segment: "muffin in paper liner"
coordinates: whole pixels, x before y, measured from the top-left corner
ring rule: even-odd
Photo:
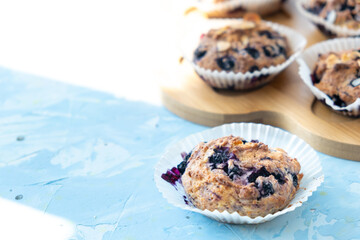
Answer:
[[[190,33],[184,41],[182,47],[185,59],[190,62],[201,79],[212,87],[218,89],[241,90],[253,89],[261,86],[269,82],[279,73],[287,67],[298,57],[305,46],[307,41],[302,35],[290,28],[274,23],[266,21],[261,21],[269,26],[273,29],[286,37],[290,48],[290,55],[286,61],[278,65],[262,68],[256,71],[252,72],[241,73],[221,71],[202,68],[193,62],[193,54],[197,46],[201,34],[207,32],[213,28],[220,28],[227,25],[235,25],[245,20],[239,19],[223,19],[221,20],[209,20],[196,27],[195,28],[194,32]]]
[[[188,0],[188,4],[192,5],[202,12],[207,14],[208,17],[228,17],[234,13],[238,12],[242,13],[251,12],[257,13],[261,15],[267,15],[278,11],[281,7],[284,1],[282,0],[250,0],[252,1],[246,0],[229,0],[221,2],[216,2],[209,0],[198,1],[196,0]]]
[[[333,51],[337,52],[345,50],[356,49],[360,48],[360,38],[341,38],[339,39],[334,39],[321,42],[312,46],[305,50],[297,60],[299,67],[299,74],[301,78],[304,82],[310,89],[317,99],[324,103],[328,106],[335,111],[343,114],[349,116],[356,117],[360,117],[360,97],[353,103],[344,107],[340,107],[334,104],[333,100],[326,94],[314,86],[311,77],[312,72],[315,66],[318,59],[318,55],[321,54],[328,53]]]
[[[154,177],[157,188],[168,202],[183,209],[200,213],[215,220],[222,222],[236,224],[257,224],[272,220],[276,217],[294,210],[303,204],[321,184],[324,178],[320,161],[314,149],[298,137],[278,128],[262,124],[248,123],[234,123],[220,126],[192,135],[168,147],[166,151],[156,165]],[[292,157],[296,157],[301,166],[301,171],[304,175],[300,183],[300,187],[294,198],[286,208],[273,214],[269,214],[264,217],[259,216],[255,218],[240,215],[236,212],[232,213],[225,211],[221,212],[217,211],[201,210],[191,205],[185,197],[185,193],[181,184],[177,182],[176,188],[161,178],[162,173],[163,173],[180,163],[182,159],[180,155],[183,152],[188,152],[199,143],[228,135],[240,136],[245,139],[257,139],[273,148],[277,147],[283,149]]]
[[[304,6],[308,6],[311,0],[298,0],[296,4],[298,11],[305,17],[317,26],[319,30],[329,37],[359,37],[360,35],[360,29],[350,29],[344,26],[337,25],[329,22],[315,14],[312,13],[306,10]]]

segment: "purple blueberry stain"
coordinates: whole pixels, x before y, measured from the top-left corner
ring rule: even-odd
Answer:
[[[276,49],[275,47],[269,45],[262,47],[264,52],[264,53],[267,57],[274,58],[278,56],[279,56],[279,49]]]
[[[279,184],[283,185],[286,181],[286,180],[283,174],[281,172],[279,173],[271,173],[271,175],[273,175],[276,180],[277,180]]]
[[[263,185],[260,187],[257,185],[256,185],[258,189],[260,194],[260,198],[257,199],[260,200],[260,199],[271,195],[274,194],[275,191],[271,182],[265,181],[261,184]]]
[[[296,187],[298,186],[298,178],[296,174],[295,173],[291,173],[291,175],[293,179],[293,186]]]
[[[286,180],[283,173],[280,171],[277,173],[271,173],[264,167],[262,167],[258,170],[256,170],[251,173],[247,178],[249,183],[251,183],[255,182],[257,178],[261,176],[262,177],[268,177],[272,175],[277,180],[279,184],[283,185],[286,181]],[[270,157],[269,159],[271,159]]]
[[[188,199],[185,195],[183,195],[183,199],[186,205],[190,205],[190,201]]]
[[[287,53],[286,49],[282,46],[278,44],[276,44],[278,48],[279,55],[282,55],[280,54],[284,55],[285,59],[287,57]]]
[[[178,163],[177,167],[181,175],[184,174],[185,171],[188,163],[188,159],[189,159],[192,153],[192,151],[188,152],[190,153],[182,152],[181,155],[182,159],[183,157],[183,161],[179,164]]]
[[[190,159],[192,152],[191,150],[189,153],[183,152],[181,154],[182,159],[183,157],[183,161],[177,166],[179,167],[174,167],[170,169],[167,170],[165,174],[164,172],[161,176],[162,179],[174,186],[177,191],[179,190],[176,184],[177,184],[177,181],[182,187],[181,177],[182,175],[185,171],[189,157]],[[191,202],[187,196],[185,195],[182,196],[185,204],[191,206],[193,206]],[[180,165],[180,170],[179,168]]]
[[[162,174],[161,177],[163,179],[173,185],[176,185],[176,181],[181,180],[181,175],[183,175],[186,169],[188,162],[189,158],[191,157],[192,151],[188,152],[190,153],[183,152],[182,151],[181,156],[183,160],[180,164],[177,165],[177,167],[173,167],[171,170],[167,170],[167,172]]]
[[[356,8],[355,7],[354,5],[349,5],[347,0],[345,2],[341,4],[340,11],[344,11],[348,9],[351,11],[352,11]]]
[[[320,80],[316,75],[314,72],[312,75],[311,73],[311,78],[313,85],[319,83],[320,81]]]
[[[220,68],[224,70],[228,71],[234,68],[235,67],[235,63],[236,61],[234,57],[230,56],[226,56],[218,58],[215,60],[217,64],[219,67]]]
[[[258,71],[259,71],[259,70],[258,66],[254,65],[250,67],[249,72],[254,73],[252,72]]]
[[[256,170],[251,173],[248,177],[248,179],[247,177],[249,183],[254,183],[258,177],[262,176],[263,177],[269,177],[271,174],[267,171],[265,167],[261,167],[259,170]]]
[[[194,55],[194,60],[197,61],[201,60],[206,54],[207,53],[207,49],[205,47],[201,46],[200,46],[195,50]]]
[[[257,59],[260,55],[259,51],[257,49],[249,47],[248,47],[244,49],[252,58]]]
[[[273,35],[270,31],[266,30],[262,30],[264,31],[260,31],[259,34],[261,36],[265,36],[269,39],[273,39],[275,37]]]
[[[218,169],[223,169],[226,173],[227,171],[227,162],[229,159],[229,148],[225,147],[220,147],[222,148],[214,149],[214,154],[209,157],[209,161],[211,170]]]
[[[233,168],[229,169],[228,170],[228,175],[231,180],[234,180],[240,176],[242,176],[244,174],[244,170],[235,165]]]
[[[338,96],[340,95],[335,95],[331,96],[328,96],[331,98],[335,105],[339,106],[340,107],[346,107],[346,103]]]
[[[170,170],[167,170],[167,172],[161,175],[161,178],[173,185],[176,185],[176,183],[181,177],[181,175],[179,171],[176,167],[174,167]]]
[[[220,169],[224,171],[226,175],[228,175],[231,180],[235,180],[238,176],[244,175],[244,171],[237,166],[236,165],[229,169],[228,160],[232,159],[236,161],[240,161],[239,160],[234,153],[230,152],[228,147],[219,147],[221,148],[214,149],[214,154],[209,157],[209,161],[211,170],[218,169]]]
[[[230,152],[228,147],[222,147],[214,149],[214,154],[209,157],[209,161],[211,169],[211,170],[216,169],[222,169],[226,172],[228,172],[228,160],[231,159],[238,160],[235,154]]]
[[[178,169],[181,174],[184,174],[185,171],[187,166],[187,161],[183,160],[185,161],[183,161],[179,164],[177,166]]]
[[[319,79],[316,73],[318,66],[316,66],[316,67],[311,75],[311,79],[314,86],[314,84],[320,83],[321,79],[320,81],[320,77]]]
[[[308,11],[314,14],[318,15],[322,10],[325,6],[326,4],[326,2],[322,3],[321,3],[317,6],[315,6],[311,8],[307,8]]]

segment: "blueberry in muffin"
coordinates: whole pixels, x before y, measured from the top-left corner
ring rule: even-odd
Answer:
[[[261,15],[267,15],[278,11],[281,7],[285,0],[258,0],[254,1],[246,0],[198,0],[196,1],[199,5],[212,6],[211,10],[207,9],[203,9],[207,17],[212,18],[236,18],[243,17],[247,13],[251,12],[255,12]]]
[[[309,5],[305,7],[308,11],[324,19],[328,22],[335,25],[344,26],[350,29],[360,29],[360,1],[356,0],[311,0]]]
[[[200,41],[193,55],[193,62],[200,67],[213,70],[240,73],[253,72],[258,71],[265,67],[278,65],[286,61],[290,50],[288,44],[286,37],[282,35],[261,21],[259,16],[253,14],[244,17],[245,20],[236,24],[230,25],[217,29],[212,29],[205,34],[201,35]]]
[[[333,100],[334,104],[340,107],[345,107],[360,98],[360,49],[356,50],[350,50],[338,52],[332,52],[324,54],[320,54],[311,77],[313,82],[314,86],[329,96]]]
[[[299,162],[294,158],[289,157],[285,151],[281,149],[272,149],[257,140],[253,140],[249,142],[239,137],[231,136],[227,136],[205,143],[200,143],[188,154],[183,156],[183,162],[178,165],[182,183],[185,191],[190,202],[196,207],[203,210],[207,209],[211,211],[216,210],[221,212],[225,210],[231,213],[236,212],[243,216],[256,217],[274,213],[286,207],[294,197],[299,187],[303,175],[299,173],[301,168]]]

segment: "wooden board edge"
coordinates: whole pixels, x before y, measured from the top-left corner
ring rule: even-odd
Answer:
[[[176,101],[161,88],[161,97],[163,105],[170,111],[182,118],[195,123],[211,127],[221,125],[225,123],[240,122],[250,122],[261,123],[284,129],[296,135],[312,146],[316,150],[335,157],[356,161],[360,161],[360,146],[338,142],[325,138],[319,136],[310,132],[301,126],[295,119],[291,119],[290,117],[278,112],[266,111],[260,111],[243,114],[219,114],[208,112],[190,107]]]

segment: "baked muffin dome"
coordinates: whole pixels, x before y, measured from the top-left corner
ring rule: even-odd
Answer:
[[[245,20],[235,25],[225,26],[219,29],[213,29],[202,35],[198,46],[194,52],[193,60],[195,64],[203,68],[213,70],[240,73],[253,72],[258,71],[265,67],[275,66],[285,62],[288,57],[289,47],[286,38],[261,21],[247,21]]]
[[[181,173],[181,180],[185,191],[188,197],[195,207],[203,210],[207,209],[211,211],[217,210],[221,212],[225,210],[231,213],[236,211],[241,215],[250,217],[265,216],[285,208],[294,197],[303,175],[299,173],[301,168],[299,163],[296,159],[289,157],[285,151],[281,149],[272,149],[263,143],[254,140],[248,142],[239,137],[227,136],[205,143],[201,143],[194,148],[192,152],[188,154],[178,168]]]
[[[337,106],[344,107],[356,101],[360,96],[360,49],[356,50],[350,50],[338,52],[332,52],[319,55],[319,59],[315,66],[312,76],[313,85],[329,96]]]
[[[317,15],[325,20],[330,23],[341,26],[344,26],[350,29],[360,29],[360,1],[356,0],[312,0],[309,5],[304,7],[310,12]]]

